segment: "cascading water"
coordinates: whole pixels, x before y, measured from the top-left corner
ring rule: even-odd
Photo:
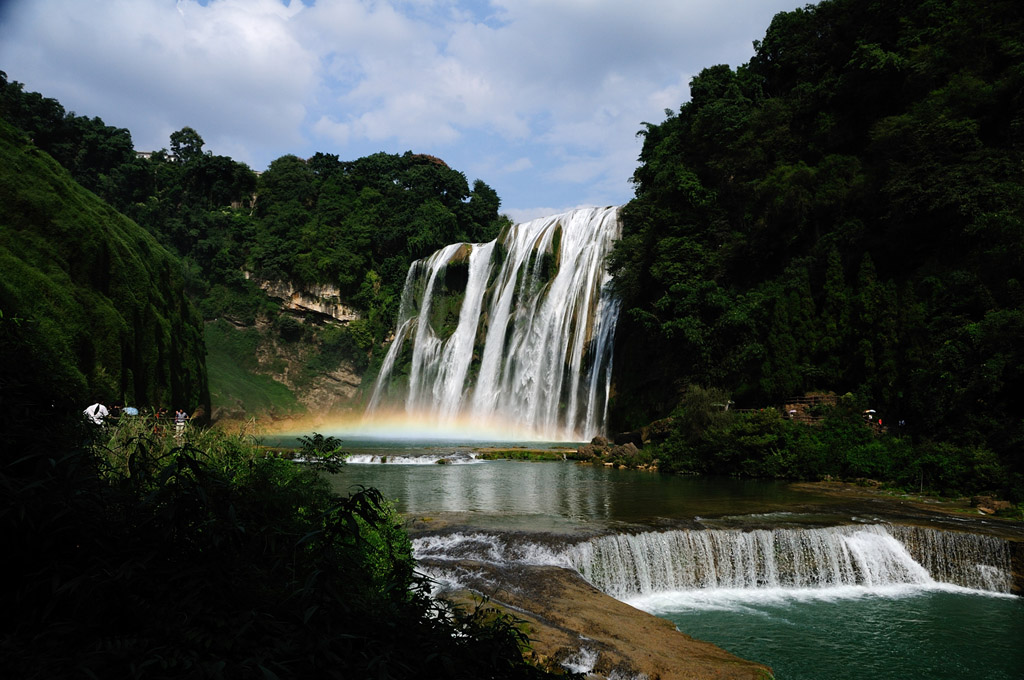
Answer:
[[[411,266],[404,288],[395,337],[382,365],[366,414],[371,420],[399,402],[408,417],[424,417],[433,425],[448,426],[464,421],[505,426],[502,433],[524,438],[581,441],[601,433],[604,426],[610,382],[613,338],[620,305],[610,292],[610,276],[604,268],[605,257],[621,232],[617,207],[584,209],[515,225],[490,244],[452,244]]]
[[[894,526],[888,529],[907,549],[914,559],[923,566],[936,581],[955,584],[970,588],[998,592],[1010,592],[1012,584],[1012,570],[1010,550],[1005,540],[992,536],[957,533],[920,527]]]
[[[610,536],[576,546],[569,554],[569,562],[587,579],[616,598],[670,590],[775,588],[780,589],[827,588],[845,586],[874,587],[901,584],[926,585],[939,581],[971,588],[1007,592],[1009,588],[1009,565],[1005,542],[988,537],[920,529],[912,530],[874,525],[795,530],[791,529],[759,530],[674,531]],[[916,537],[930,531],[932,548],[952,543],[963,547],[957,552],[935,552],[921,546],[921,562],[897,536]]]
[[[434,536],[413,541],[417,558],[434,561],[475,559],[495,563],[551,564],[572,568],[598,588],[619,599],[672,591],[730,589],[826,589],[846,586],[879,587],[895,585],[933,586],[938,582],[997,593],[1009,593],[1011,580],[1010,552],[1007,542],[993,537],[920,528],[883,525],[860,525],[809,529],[741,530],[684,530],[609,535],[558,547],[483,533]]]

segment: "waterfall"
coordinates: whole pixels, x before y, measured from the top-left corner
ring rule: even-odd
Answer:
[[[992,537],[931,530],[873,525],[807,529],[675,531],[608,536],[578,545],[568,552],[569,563],[594,585],[618,598],[669,590],[778,588],[793,589],[856,586],[872,587],[901,584],[929,585],[940,581],[975,589],[1010,592],[1009,549],[1004,541]]]
[[[672,591],[728,589],[825,589],[846,586],[877,587],[895,585],[933,586],[938,582],[998,593],[1011,592],[1010,544],[996,537],[919,528],[883,525],[858,525],[808,529],[740,530],[680,530],[607,535],[563,546],[545,545],[526,538],[481,533],[434,536],[413,541],[417,559],[442,560],[480,560],[500,564],[549,564],[572,568],[599,589],[619,599]]]
[[[977,589],[999,592],[1010,592],[1012,584],[1011,550],[1005,540],[992,536],[957,533],[918,527],[894,526],[889,528],[893,535],[905,545],[914,559],[924,566],[935,580]]]
[[[606,416],[611,374],[612,347],[619,306],[610,291],[610,278],[603,261],[620,232],[617,207],[585,209],[514,225],[490,244],[451,244],[411,266],[405,284],[393,341],[382,364],[367,411],[369,419],[399,404],[408,418],[425,418],[430,424],[446,426],[468,421],[477,425],[511,423],[517,436],[539,439],[582,441],[602,432]]]

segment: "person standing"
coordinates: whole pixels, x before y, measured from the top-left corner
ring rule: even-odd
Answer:
[[[187,419],[187,415],[183,409],[176,409],[175,418],[175,438],[180,442],[184,434],[185,426]]]

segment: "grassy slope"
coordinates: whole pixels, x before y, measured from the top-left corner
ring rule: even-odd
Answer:
[[[255,371],[255,344],[258,340],[257,330],[236,330],[224,321],[217,321],[206,325],[207,362],[212,402],[217,406],[232,410],[239,409],[247,413],[264,413],[275,416],[301,413],[302,409],[295,396],[285,385]]]
[[[15,318],[30,329],[38,342],[33,349],[55,360],[73,376],[74,390],[82,401],[98,399],[113,403],[195,408],[209,404],[201,320],[183,292],[180,263],[145,231],[74,182],[64,169],[12,127],[0,120],[0,279],[0,309],[8,320]]]

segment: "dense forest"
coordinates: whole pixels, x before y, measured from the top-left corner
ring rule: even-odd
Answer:
[[[660,425],[661,444],[645,452],[671,471],[807,478],[870,477],[945,492],[993,492],[1024,499],[1022,310],[1024,258],[1024,133],[1021,19],[1013,3],[831,0],[777,15],[745,65],[706,67],[691,83],[691,99],[658,124],[646,123],[633,200],[623,207],[624,236],[609,264],[625,309],[617,332],[612,431],[634,430],[673,413],[675,426]],[[227,157],[206,153],[201,135],[188,126],[170,135],[169,148],[139,158],[127,132],[75,113],[3,76],[0,80],[0,113],[86,188],[141,226],[182,262],[176,273],[203,320],[216,401],[244,393],[242,411],[295,412],[297,391],[342,363],[371,378],[396,314],[401,288],[409,263],[452,241],[489,241],[505,225],[494,190],[425,154],[377,154],[349,162],[322,152],[306,160],[284,155],[260,175]],[[146,348],[124,340],[121,360],[89,338],[50,356],[75,355],[96,397],[157,403],[186,393],[154,389],[157,378],[121,367]],[[343,325],[286,313],[259,285],[274,280],[333,286],[359,317]],[[301,371],[291,388],[258,373],[268,341],[293,348]],[[748,410],[780,406],[808,394],[834,395],[809,415],[826,427],[808,428]],[[197,367],[172,373],[202,381]]]
[[[58,101],[30,91],[0,72],[0,115],[30,138],[34,147],[52,156],[80,184],[139,225],[182,260],[180,271],[187,293],[206,321],[211,383],[218,401],[236,400],[245,409],[281,415],[301,411],[293,391],[267,376],[275,367],[258,367],[255,352],[280,347],[302,366],[293,377],[292,388],[303,388],[344,362],[361,374],[381,358],[379,348],[392,327],[409,263],[453,241],[486,241],[494,238],[508,219],[499,215],[498,194],[480,179],[470,185],[465,176],[435,157],[409,152],[400,155],[379,153],[349,162],[321,152],[306,160],[287,154],[259,174],[230,158],[206,152],[201,134],[188,126],[170,135],[169,148],[137,155],[129,131],[65,110]],[[296,286],[329,285],[345,303],[358,311],[358,318],[342,325],[328,319],[287,313],[259,285],[282,280]],[[103,398],[119,404],[135,395],[110,389]],[[143,405],[168,404],[140,398],[134,400]]]
[[[310,375],[344,360],[371,375],[393,323],[408,264],[450,242],[491,240],[505,225],[495,191],[427,155],[382,153],[348,162],[328,154],[278,158],[262,173],[204,150],[201,134],[187,126],[171,135],[168,149],[139,156],[127,131],[72,112],[0,74],[0,422],[6,443],[0,458],[0,525],[19,577],[7,587],[9,615],[0,629],[0,672],[6,677],[542,677],[545,672],[521,658],[527,635],[494,609],[456,610],[429,597],[429,583],[414,572],[409,543],[389,506],[372,490],[341,498],[330,492],[319,472],[335,465],[340,443],[314,435],[303,442],[310,467],[269,456],[250,439],[197,430],[183,443],[161,435],[161,423],[141,418],[103,429],[83,423],[81,408],[94,399],[147,406],[210,406],[205,356],[210,339],[228,362],[251,359],[260,337],[305,344]],[[651,443],[638,455],[659,460],[662,471],[811,479],[868,477],[922,490],[997,494],[1024,501],[1024,29],[1024,16],[1012,0],[828,0],[776,16],[747,65],[707,67],[691,83],[691,99],[658,124],[645,124],[634,199],[622,209],[624,235],[608,264],[624,306],[617,339],[612,417],[618,430],[644,429]],[[259,285],[279,280],[334,287],[360,314],[347,325],[284,314]],[[824,395],[799,423],[776,408],[810,394]]]
[[[623,208],[624,234],[610,264],[627,311],[619,334],[616,419],[620,428],[636,427],[679,406],[676,431],[662,453],[668,465],[682,470],[763,473],[811,477],[829,474],[876,476],[943,490],[997,490],[1024,498],[1024,288],[1024,16],[1016,2],[828,0],[776,16],[747,65],[706,67],[691,83],[691,99],[659,124],[644,124],[640,164],[634,175],[636,198]],[[707,424],[685,414],[687,401],[757,409],[812,392],[835,393],[849,420],[870,409],[887,437],[866,437],[867,427],[846,428],[843,436],[735,418],[709,440]],[[833,451],[851,436],[866,459],[855,461]],[[801,441],[820,437],[803,455]]]

